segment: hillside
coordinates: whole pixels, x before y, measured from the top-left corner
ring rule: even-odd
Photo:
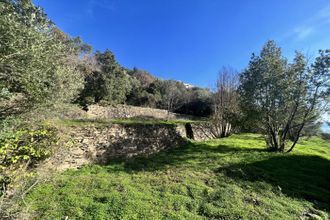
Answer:
[[[272,15],[269,4],[252,4],[258,11],[251,12],[251,3],[230,5],[229,1],[220,7],[225,1],[176,1],[171,2],[95,0],[77,1],[44,1],[45,6],[58,3],[59,7],[38,7],[38,0],[0,0],[0,220],[51,219],[253,219],[330,219],[330,133],[321,129],[322,122],[330,124],[325,116],[330,110],[330,50],[322,37],[313,39],[314,45],[306,55],[304,48],[311,46],[310,38],[330,23],[330,5],[313,3],[323,9],[310,16],[305,16],[303,10],[313,14],[312,5],[293,3],[294,10],[287,4],[274,3],[286,9]],[[283,17],[283,26],[278,18],[286,10],[291,17]],[[127,2],[125,7],[112,7],[123,2]],[[300,16],[299,22],[286,22]],[[248,19],[256,15],[257,24]],[[80,36],[94,44],[89,46]],[[264,11],[268,16],[259,20]],[[265,30],[259,22],[265,22]],[[244,15],[241,22],[238,15]]]
[[[28,209],[36,219],[95,219],[325,219],[329,218],[330,204],[329,174],[330,166],[330,144],[318,138],[313,138],[309,140],[302,140],[297,147],[296,151],[290,154],[276,154],[265,151],[263,138],[258,135],[242,134],[232,136],[228,138],[203,142],[191,142],[185,147],[167,151],[146,159],[140,158],[130,161],[116,161],[104,166],[94,165],[86,166],[78,170],[69,170],[61,174],[56,174],[27,194],[25,200]]]

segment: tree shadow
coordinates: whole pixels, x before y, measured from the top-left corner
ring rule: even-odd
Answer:
[[[254,140],[265,141],[265,139],[263,135],[258,135],[252,136],[248,134],[242,133],[244,134],[239,134],[239,136],[236,136],[235,139],[248,140]]]
[[[317,208],[330,210],[330,161],[324,158],[317,156],[291,155],[276,155],[265,160],[254,162],[249,164],[241,163],[236,164],[225,167],[221,167],[216,170],[216,172],[225,174],[225,175],[234,179],[238,179],[251,182],[262,181],[272,184],[274,188],[291,197],[300,199],[302,198],[312,202]]]
[[[255,148],[240,148],[221,144],[216,146],[211,146],[206,143],[188,142],[184,147],[165,150],[153,155],[146,157],[139,157],[127,160],[120,159],[109,161],[108,166],[109,172],[123,171],[128,173],[145,172],[164,171],[171,167],[192,166],[196,169],[204,170],[207,167],[219,167],[214,169],[215,174],[222,174],[233,179],[251,183],[259,181],[266,182],[272,185],[275,193],[282,193],[293,198],[304,199],[313,203],[316,208],[322,209],[330,211],[330,161],[324,158],[318,156],[314,156],[270,153],[267,149]],[[238,153],[242,162],[223,167],[219,163],[219,158],[223,157],[227,157]],[[253,153],[263,154],[267,159],[250,163],[245,163],[244,158],[249,159]]]
[[[152,154],[148,156],[142,156],[133,158],[125,159],[119,158],[108,161],[107,165],[111,165],[124,164],[124,172],[133,172],[146,171],[151,172],[165,170],[173,166],[187,165],[187,162],[194,160],[194,165],[203,169],[211,163],[217,161],[219,157],[226,156],[229,154],[257,152],[266,152],[266,149],[256,148],[246,148],[246,149],[231,147],[222,144],[215,146],[211,146],[207,144],[195,142],[187,141],[183,147],[175,148],[164,150],[156,154]],[[122,145],[120,142],[118,145]]]

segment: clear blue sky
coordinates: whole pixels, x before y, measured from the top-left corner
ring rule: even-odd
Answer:
[[[79,36],[86,42],[92,45],[95,50],[104,50],[108,48],[114,52],[120,64],[129,68],[136,67],[144,69],[159,77],[166,79],[176,79],[200,86],[209,87],[213,85],[218,71],[222,66],[229,65],[239,70],[246,67],[252,52],[258,52],[266,40],[273,39],[283,48],[284,55],[291,59],[295,49],[301,50],[311,56],[315,56],[318,49],[330,48],[330,0],[325,0],[34,0],[35,4],[43,7],[50,18],[63,30],[72,36]]]

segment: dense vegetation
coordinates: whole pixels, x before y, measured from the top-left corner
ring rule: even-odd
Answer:
[[[211,113],[211,102],[212,94],[209,90],[196,87],[189,88],[181,82],[173,80],[162,80],[157,78],[146,71],[135,68],[132,70],[125,68],[118,64],[113,54],[109,49],[104,52],[99,51],[87,58],[89,60],[88,64],[92,64],[88,68],[84,68],[85,72],[85,85],[76,102],[85,107],[91,104],[111,105],[112,104],[125,104],[148,107],[165,109],[171,111],[198,116],[209,116]]]

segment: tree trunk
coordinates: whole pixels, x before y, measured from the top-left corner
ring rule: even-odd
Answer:
[[[287,152],[287,153],[291,152],[294,148],[300,137],[300,134],[305,124],[304,122],[299,129],[295,138],[294,142],[290,148]]]
[[[283,140],[282,139],[280,145],[279,150],[280,152],[284,152],[285,148],[285,141]]]
[[[287,152],[288,153],[292,151],[298,141],[300,137],[300,134],[304,127],[308,116],[314,109],[317,96],[319,87],[317,87],[313,97],[313,100],[311,106],[306,112],[304,115],[303,121],[299,129],[295,138],[295,140],[291,147]]]

